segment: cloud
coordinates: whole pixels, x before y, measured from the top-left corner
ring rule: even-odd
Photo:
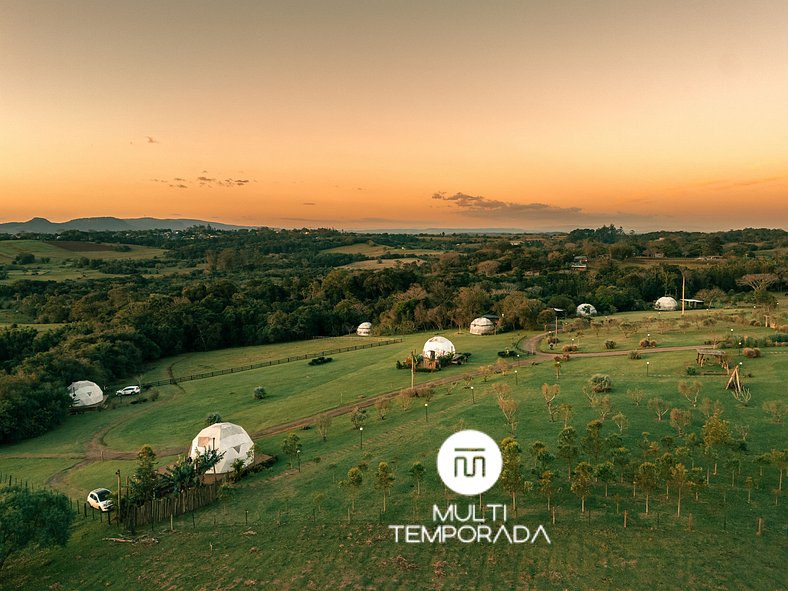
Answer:
[[[223,187],[227,188],[247,186],[251,182],[258,182],[255,180],[230,178],[222,179],[215,177],[211,177],[202,175],[196,177],[192,180],[182,177],[173,177],[170,181],[156,178],[152,179],[152,182],[157,182],[166,184],[172,188],[188,188],[191,186],[195,186],[211,188],[216,187]]]
[[[314,206],[317,204],[314,202],[303,202],[302,205],[307,206]]]
[[[492,199],[482,196],[471,195],[460,192],[450,195],[442,192],[432,194],[432,200],[441,202],[445,209],[450,209],[452,213],[486,222],[493,221],[507,225],[527,228],[562,229],[582,227],[592,224],[620,223],[641,224],[645,222],[658,223],[659,219],[667,219],[666,216],[643,215],[624,212],[588,212],[578,207],[561,207],[538,202],[522,203]]]

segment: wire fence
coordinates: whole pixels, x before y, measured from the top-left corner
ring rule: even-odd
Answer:
[[[143,388],[147,388],[166,385],[172,385],[183,382],[203,379],[246,371],[309,359],[317,357],[373,348],[402,342],[402,338],[395,338],[352,346],[330,349],[312,353],[285,357],[242,366],[223,369],[157,380],[142,384]]]

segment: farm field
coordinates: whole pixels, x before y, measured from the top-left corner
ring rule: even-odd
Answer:
[[[89,515],[78,519],[68,547],[16,556],[6,586],[29,589],[93,589],[133,580],[136,588],[417,589],[776,589],[785,585],[786,515],[777,491],[778,469],[767,464],[762,477],[755,456],[786,445],[784,423],[773,423],[761,407],[765,400],[784,399],[785,348],[764,348],[762,358],[742,360],[753,401],[743,407],[724,389],[725,375],[686,376],[686,366],[694,364],[694,351],[656,352],[647,377],[642,362],[614,357],[572,358],[557,377],[549,356],[521,358],[518,371],[473,379],[475,404],[464,385],[438,385],[426,411],[418,398],[405,407],[395,400],[384,421],[371,406],[362,441],[345,414],[334,418],[325,443],[314,428],[296,431],[303,446],[299,471],[280,451],[285,432],[265,433],[266,427],[409,385],[409,372],[392,366],[431,335],[405,335],[402,343],[336,355],[328,366],[310,367],[302,361],[161,388],[159,400],[74,417],[48,435],[0,449],[0,473],[24,471],[38,482],[47,479],[72,497],[81,499],[90,488],[112,485],[116,469],[127,475],[134,468],[133,453],[144,443],[153,444],[162,465],[175,460],[174,447],[184,452],[208,412],[217,411],[226,419],[245,426],[266,453],[281,455],[272,468],[228,487],[218,503],[174,521],[174,532],[163,522],[143,532],[159,543],[123,544],[104,540],[121,533]],[[749,427],[746,450],[735,463],[723,462],[697,501],[685,490],[681,517],[676,517],[676,491],[652,493],[650,512],[645,515],[643,494],[632,497],[632,483],[611,483],[608,498],[598,483],[586,499],[587,513],[581,516],[579,499],[567,489],[565,460],[556,459],[556,525],[551,524],[545,498],[536,489],[518,496],[519,515],[509,521],[533,527],[543,523],[553,544],[395,544],[387,524],[433,524],[429,507],[464,500],[445,493],[433,465],[440,443],[457,428],[478,428],[499,441],[509,434],[492,390],[506,383],[518,405],[516,435],[524,449],[525,480],[535,481],[527,449],[534,440],[543,440],[555,455],[562,418],[551,421],[539,389],[543,383],[560,383],[560,401],[572,405],[571,423],[582,437],[587,423],[598,415],[580,391],[589,376],[597,371],[611,376],[613,412],[625,413],[629,423],[621,434],[623,444],[640,462],[642,433],[662,446],[668,436],[680,441],[666,416],[659,422],[646,401],[659,396],[675,407],[692,408],[676,389],[680,379],[697,379],[702,385],[702,396],[718,402],[726,420]],[[417,376],[418,381],[460,376],[497,360],[495,352],[532,333],[476,337],[445,332],[460,351],[473,351],[470,365]],[[198,354],[178,357],[180,369],[204,369],[280,353],[277,344],[267,353],[263,347]],[[358,463],[370,466],[348,524],[349,492],[337,483]],[[372,475],[380,460],[394,468],[395,480],[385,514]],[[720,330],[717,324],[695,334],[667,329],[664,334],[687,346]],[[417,460],[428,469],[417,497],[408,469]],[[508,502],[508,495],[497,486],[485,496],[485,503]],[[682,461],[708,467],[710,459],[699,449]],[[700,408],[693,408],[690,429],[698,433],[705,418]],[[255,401],[250,390],[262,383],[272,397]],[[645,399],[636,407],[626,391],[641,388]],[[96,459],[98,448],[132,457]],[[606,436],[620,430],[608,417],[601,432]],[[314,345],[315,341],[289,344],[293,354]],[[93,439],[91,462],[77,466]],[[764,329],[741,326],[741,334],[759,335]],[[755,537],[757,518],[765,519],[764,535]],[[670,569],[663,568],[666,553],[677,558]],[[753,478],[750,504],[745,480]],[[160,375],[161,367],[152,367],[147,376]],[[623,529],[623,511],[628,511],[628,529]]]

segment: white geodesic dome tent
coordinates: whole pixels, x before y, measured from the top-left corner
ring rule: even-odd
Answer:
[[[444,337],[440,336],[434,336],[426,342],[423,348],[423,356],[426,358],[433,359],[451,356],[455,355],[455,348],[452,342]]]
[[[667,311],[673,311],[678,309],[679,305],[677,301],[672,297],[668,296],[663,296],[656,301],[654,305],[654,310]]]
[[[226,422],[221,422],[206,427],[199,432],[192,442],[189,457],[194,459],[211,449],[215,449],[219,453],[224,455],[216,466],[216,473],[226,473],[232,471],[232,463],[239,458],[244,461],[244,467],[252,464],[254,460],[254,443],[245,430],[238,425]]]
[[[369,322],[362,322],[357,328],[356,332],[358,336],[371,336],[372,324]]]
[[[77,407],[83,407],[92,406],[103,402],[104,396],[103,392],[99,386],[93,382],[89,381],[78,381],[73,383],[67,388],[72,400],[72,406]]]
[[[579,305],[576,309],[576,315],[578,316],[585,317],[595,315],[597,314],[597,310],[593,305],[586,303]]]
[[[482,335],[491,334],[495,331],[495,326],[493,322],[488,318],[483,317],[479,317],[472,321],[470,325],[470,333],[476,335]]]

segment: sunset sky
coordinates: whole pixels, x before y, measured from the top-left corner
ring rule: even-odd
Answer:
[[[38,215],[56,221],[92,216],[197,218],[247,225],[350,228],[502,227],[532,230],[621,225],[630,230],[788,227],[788,1],[694,1],[342,1],[87,1],[0,0],[0,221],[22,221]]]

